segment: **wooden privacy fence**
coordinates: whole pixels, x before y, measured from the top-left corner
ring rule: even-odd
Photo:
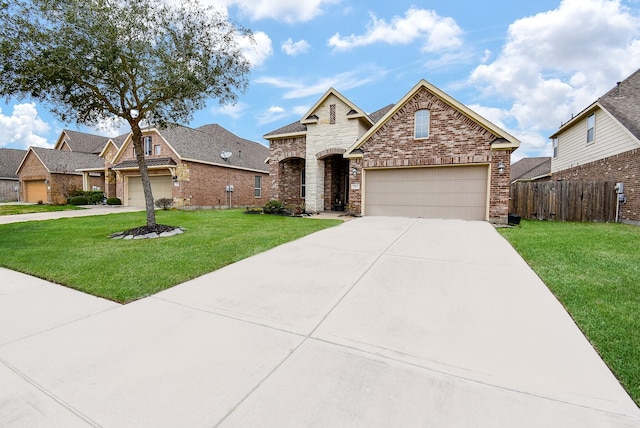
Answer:
[[[511,184],[511,196],[509,210],[510,214],[518,215],[524,219],[593,222],[615,222],[617,195],[615,189],[616,182],[602,181],[547,181],[545,182],[519,182]]]

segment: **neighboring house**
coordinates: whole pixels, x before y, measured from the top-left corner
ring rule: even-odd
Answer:
[[[56,204],[66,204],[68,198],[73,191],[80,189],[101,190],[104,183],[104,174],[96,173],[85,176],[77,170],[89,167],[97,170],[104,169],[104,161],[96,154],[34,147],[30,147],[17,170],[20,181],[21,200],[28,202],[38,202]]]
[[[195,129],[179,126],[174,126],[159,130],[154,128],[143,130],[145,154],[155,199],[170,198],[176,207],[200,207],[263,206],[269,199],[267,158],[269,149],[260,144],[241,138],[214,123]],[[53,149],[31,147],[23,156],[16,171],[20,181],[21,201],[63,204],[73,190],[103,190],[106,197],[119,197],[125,205],[145,207],[145,203],[138,165],[134,155],[130,133],[113,138],[104,137],[68,130],[63,130]]]
[[[329,89],[300,120],[265,135],[270,144],[269,166],[272,183],[272,197],[289,204],[303,204],[308,212],[345,209],[356,214],[485,220],[503,223],[507,221],[510,183],[510,154],[520,145],[518,140],[426,81],[421,79],[399,102],[369,115],[333,88]]]
[[[154,199],[172,198],[176,207],[218,207],[241,206],[262,206],[269,200],[268,169],[266,162],[269,152],[265,146],[239,137],[218,125],[212,124],[194,129],[176,125],[165,129],[143,129],[143,147],[151,181]],[[140,175],[130,134],[119,149],[115,154],[103,152],[107,168],[112,171],[116,194],[125,205],[145,206]]]
[[[17,201],[19,194],[19,178],[16,172],[20,164],[26,153],[26,150],[4,148],[0,148],[0,202],[13,201]]]
[[[523,158],[511,165],[511,183],[527,181],[548,181],[551,177],[551,157],[534,157],[530,158]]]
[[[640,69],[618,84],[588,107],[563,125],[551,136],[553,151],[551,169],[554,180],[596,181],[614,181],[623,183],[626,200],[620,207],[620,217],[621,221],[640,222]]]

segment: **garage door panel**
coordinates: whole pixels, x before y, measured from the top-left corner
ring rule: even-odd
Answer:
[[[25,191],[25,198],[26,202],[35,203],[39,201],[47,202],[47,186],[45,181],[24,181]]]
[[[474,220],[484,220],[486,215],[488,172],[488,166],[457,166],[449,167],[400,168],[377,170],[367,170],[365,174],[365,215],[385,215],[430,218],[450,218]]]
[[[150,176],[151,187],[154,200],[157,200],[163,198],[172,198],[172,180],[171,176]],[[129,177],[128,182],[128,206],[135,206],[144,207],[145,205],[144,191],[143,190],[141,177]]]

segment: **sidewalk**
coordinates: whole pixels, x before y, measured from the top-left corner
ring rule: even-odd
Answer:
[[[89,216],[111,214],[115,213],[144,211],[144,208],[119,206],[97,205],[88,205],[86,206],[82,206],[83,210],[76,210],[60,211],[36,213],[9,215],[0,216],[0,224],[14,223],[28,221],[48,220],[60,218],[65,218]]]

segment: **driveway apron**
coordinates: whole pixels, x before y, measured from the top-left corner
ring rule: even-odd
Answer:
[[[299,239],[131,304],[121,306],[0,268],[0,426],[210,427],[387,427],[391,426],[496,427],[640,427],[640,412],[557,300],[505,240],[487,222],[365,217]]]

